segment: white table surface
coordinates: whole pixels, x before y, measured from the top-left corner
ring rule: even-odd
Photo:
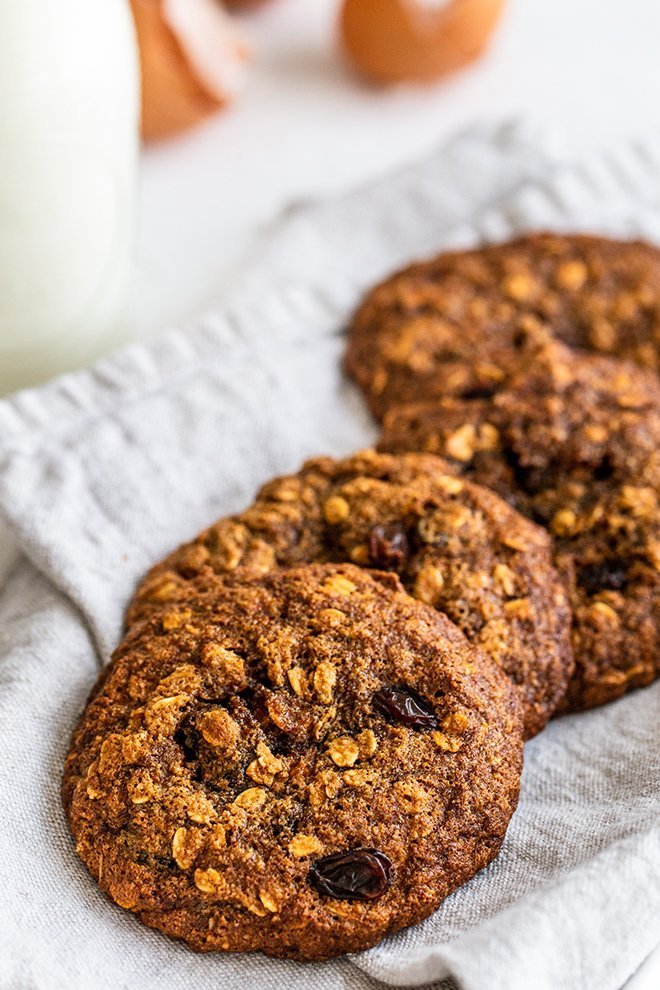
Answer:
[[[499,119],[526,114],[557,127],[578,155],[640,133],[660,121],[660,0],[512,0],[491,49],[477,65],[432,88],[402,87],[382,91],[360,83],[347,68],[337,51],[334,27],[337,0],[275,0],[270,7],[241,18],[253,44],[255,58],[245,90],[236,105],[190,135],[147,149],[143,159],[140,227],[135,294],[129,322],[136,337],[147,338],[218,302],[265,232],[291,204],[340,192],[380,175],[420,155],[450,133],[480,119]],[[660,949],[628,984],[625,990],[659,990]],[[10,540],[0,532],[0,581],[9,576],[14,556]]]
[[[512,0],[492,47],[479,63],[437,86],[378,90],[357,82],[337,53],[334,24],[339,0],[275,0],[261,12],[242,18],[253,40],[255,59],[245,91],[235,106],[190,136],[149,149],[143,162],[142,223],[133,323],[140,333],[151,333],[216,301],[269,224],[291,203],[330,194],[364,182],[424,153],[448,134],[476,120],[530,114],[561,129],[577,153],[619,141],[658,122],[657,96],[660,91],[660,0]]]

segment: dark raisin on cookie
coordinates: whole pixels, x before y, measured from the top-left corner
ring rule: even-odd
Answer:
[[[325,857],[312,864],[309,875],[310,882],[319,893],[337,899],[370,901],[381,897],[390,887],[394,872],[393,865],[386,855],[374,849],[359,848]]]
[[[518,694],[497,664],[473,646],[445,616],[408,595],[394,575],[349,565],[319,564],[275,571],[258,578],[218,576],[209,567],[185,582],[185,593],[174,602],[163,603],[130,628],[74,733],[63,780],[63,800],[78,853],[104,892],[147,924],[202,951],[258,951],[308,961],[369,948],[385,935],[421,920],[496,855],[517,802],[524,733]],[[373,703],[375,696],[385,705],[387,716]]]
[[[430,704],[422,699],[415,691],[405,686],[382,687],[373,697],[374,707],[393,721],[414,729],[426,730],[438,728],[438,720]]]
[[[392,452],[431,451],[449,459],[455,472],[494,490],[512,506],[546,528],[552,539],[554,558],[570,592],[573,615],[572,641],[576,667],[561,709],[579,710],[603,704],[654,680],[660,673],[660,382],[656,374],[620,360],[572,351],[556,341],[527,349],[518,374],[507,388],[487,400],[445,399],[402,407],[388,414],[379,447]]]
[[[573,665],[570,643],[570,617],[566,593],[553,566],[548,536],[490,492],[457,478],[455,465],[426,454],[388,455],[365,451],[341,460],[318,458],[307,462],[297,474],[275,479],[264,486],[251,506],[238,515],[221,520],[153,568],[138,590],[129,612],[129,624],[166,603],[185,597],[190,571],[250,576],[310,562],[348,562],[397,574],[408,591],[415,597],[447,614],[463,632],[501,665],[519,689],[524,704],[526,733],[530,736],[541,730],[564,694]],[[470,448],[468,435],[456,441],[451,450],[462,455]],[[486,430],[481,440],[485,446],[494,439]]]

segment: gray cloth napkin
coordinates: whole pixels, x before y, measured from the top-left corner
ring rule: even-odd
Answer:
[[[407,260],[449,246],[471,244],[534,227],[590,229],[660,238],[660,144],[653,139],[574,167],[543,133],[526,125],[480,128],[460,136],[428,159],[349,197],[294,212],[249,269],[226,308],[147,347],[135,346],[93,368],[0,403],[0,509],[21,550],[0,600],[0,987],[4,990],[122,990],[182,990],[245,984],[257,990],[317,986],[326,990],[429,984],[450,978],[467,990],[618,990],[660,939],[660,684],[598,711],[557,721],[527,747],[520,805],[498,860],[448,900],[433,917],[362,955],[307,967],[260,956],[200,956],[146,929],[103,897],[76,858],[59,803],[59,779],[71,729],[94,679],[120,635],[123,609],[137,580],[150,563],[217,516],[241,508],[267,477],[296,468],[304,456],[322,452],[343,454],[372,442],[375,432],[358,395],[341,375],[342,328],[359,295],[374,279]]]

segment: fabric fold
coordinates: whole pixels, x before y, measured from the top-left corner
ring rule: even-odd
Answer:
[[[342,198],[293,212],[245,273],[225,307],[147,346],[135,345],[94,367],[0,403],[0,509],[23,555],[0,596],[0,710],[5,758],[0,763],[0,857],[5,865],[0,893],[0,987],[85,989],[228,987],[244,981],[259,990],[316,985],[328,990],[436,984],[450,975],[465,989],[618,990],[660,939],[660,684],[594,712],[557,721],[527,747],[521,803],[499,858],[421,925],[400,933],[366,954],[309,968],[259,957],[201,957],[145,929],[101,895],[76,858],[59,805],[58,782],[71,728],[98,671],[120,636],[123,610],[136,582],[152,562],[217,517],[244,507],[259,484],[317,453],[342,455],[372,442],[376,431],[357,392],[341,373],[343,330],[352,308],[368,285],[398,266],[438,250],[507,237],[531,228],[582,229],[660,239],[659,142],[654,138],[572,165],[555,139],[526,123],[476,128],[399,173]]]

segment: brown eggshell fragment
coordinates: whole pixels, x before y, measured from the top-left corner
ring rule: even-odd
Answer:
[[[241,85],[248,52],[230,18],[216,0],[131,0],[136,24],[142,71],[142,132],[147,140],[167,137],[196,125],[230,102]]]
[[[431,81],[458,69],[478,57],[486,45],[504,7],[504,0],[409,0],[345,0],[341,13],[340,30],[344,46],[351,60],[361,73],[373,79],[384,82],[408,81]]]

